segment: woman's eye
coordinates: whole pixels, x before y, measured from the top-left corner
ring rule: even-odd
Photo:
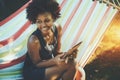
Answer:
[[[45,21],[45,22],[49,22],[51,20],[48,19],[46,20]]]
[[[43,22],[41,21],[36,21],[37,24],[41,24]]]

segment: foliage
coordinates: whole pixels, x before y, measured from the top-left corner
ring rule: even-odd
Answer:
[[[111,49],[105,51],[101,53],[97,56],[98,57],[93,60],[93,61],[86,65],[84,69],[85,69],[86,75],[86,80],[120,80],[120,45],[119,47],[115,47]]]

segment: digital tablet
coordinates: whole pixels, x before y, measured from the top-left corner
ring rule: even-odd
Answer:
[[[81,45],[82,41],[80,42],[75,45],[70,49],[67,51],[74,51],[75,50]]]

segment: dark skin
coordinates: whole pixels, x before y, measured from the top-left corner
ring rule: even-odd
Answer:
[[[27,43],[29,55],[32,60],[33,63],[38,67],[46,67],[45,78],[45,80],[55,80],[59,78],[57,77],[63,77],[63,80],[73,80],[73,79],[75,72],[75,68],[74,61],[72,61],[66,64],[65,61],[67,59],[63,59],[60,57],[64,56],[64,54],[60,54],[61,43],[62,29],[60,25],[56,25],[58,31],[58,35],[57,42],[58,42],[57,53],[58,55],[51,59],[47,60],[42,60],[40,56],[39,49],[40,51],[41,47],[40,43],[38,39],[35,35],[30,36],[29,40],[28,41],[28,45]],[[52,13],[46,12],[45,13],[39,14],[36,20],[36,23],[38,28],[42,33],[43,36],[47,44],[49,44],[53,42],[54,40],[53,41],[54,34],[52,30],[51,29],[54,23],[54,19],[52,15],[50,14]]]

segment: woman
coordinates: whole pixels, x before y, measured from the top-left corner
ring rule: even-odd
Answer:
[[[75,66],[73,58],[69,59],[68,63],[66,63],[66,60],[68,60],[63,53],[64,52],[60,52],[61,45],[60,41],[61,42],[62,29],[60,25],[56,25],[54,22],[60,17],[60,11],[59,4],[54,0],[33,0],[28,6],[26,10],[27,10],[27,18],[32,24],[36,24],[37,26],[37,30],[33,32],[31,36],[29,37],[27,47],[28,45],[28,50],[26,55],[26,59],[24,65],[23,71],[23,75],[25,80],[62,80],[73,80],[73,79],[75,72]],[[61,58],[64,56],[65,58]]]

